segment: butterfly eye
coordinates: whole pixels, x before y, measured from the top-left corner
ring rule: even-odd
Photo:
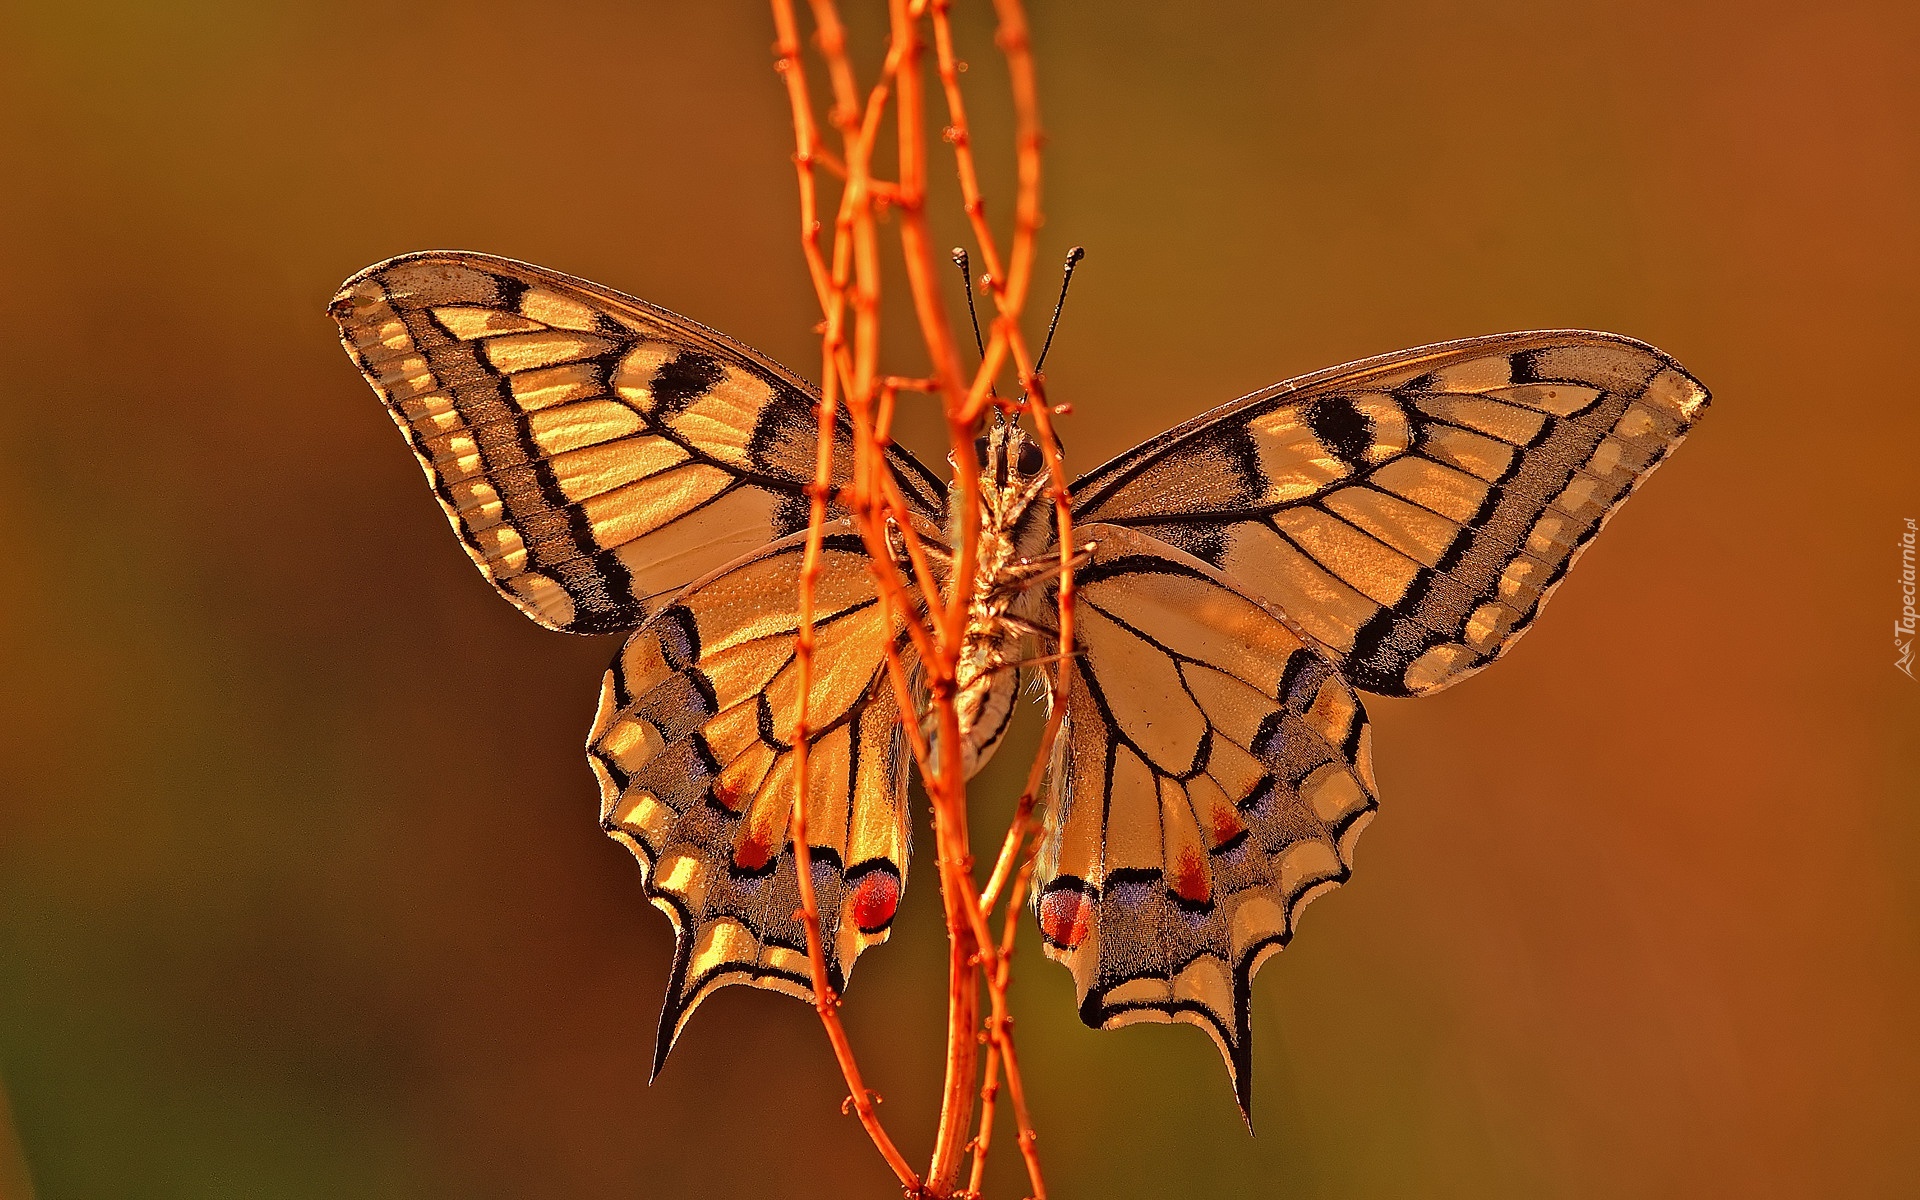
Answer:
[[[980,463],[985,464],[989,453],[989,439],[987,435],[983,434],[974,439],[974,447],[976,458]]]
[[[1016,466],[1021,475],[1030,477],[1038,474],[1044,465],[1044,458],[1039,448],[1031,443],[1024,444],[1019,453]]]

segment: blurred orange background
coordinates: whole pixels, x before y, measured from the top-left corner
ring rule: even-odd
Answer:
[[[1600,538],[1536,632],[1496,670],[1436,699],[1372,703],[1383,804],[1351,884],[1322,902],[1256,988],[1254,1138],[1246,1136],[1212,1045],[1190,1027],[1089,1032],[1028,928],[1014,995],[1044,1157],[1055,1196],[1912,1196],[1920,1149],[1920,687],[1892,668],[1903,520],[1920,516],[1913,374],[1920,179],[1920,22],[1909,4],[1465,3],[1037,5],[1032,17],[1049,144],[1044,259],[1089,247],[1048,373],[1078,470],[1215,404],[1288,375],[1400,346],[1521,327],[1604,327],[1655,342],[1708,382],[1717,404],[1692,439]],[[54,1197],[695,1197],[895,1194],[855,1123],[813,1014],[792,1000],[735,987],[704,1006],[657,1084],[645,1078],[671,941],[626,852],[602,836],[581,746],[611,641],[546,634],[494,597],[466,561],[384,413],[339,348],[323,307],[344,276],[398,251],[463,246],[536,261],[655,300],[808,369],[816,315],[797,246],[789,122],[762,5],[200,3],[15,5],[0,14],[0,521],[0,688],[0,1065],[21,1153],[0,1149],[0,1194]],[[936,1105],[945,943],[924,860],[890,946],[862,961],[844,1013],[897,1136],[922,1159]],[[995,214],[1012,211],[1005,77],[983,3],[956,5]],[[974,787],[982,832],[1008,812],[1038,720]],[[990,1175],[993,1195],[1023,1194],[1009,1135]],[[895,369],[918,362],[894,287]],[[942,237],[960,240],[949,172],[940,169]],[[861,8],[862,63],[871,78],[880,24]],[[931,420],[907,431],[939,461]]]

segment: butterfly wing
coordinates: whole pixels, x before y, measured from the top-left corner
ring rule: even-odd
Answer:
[[[1098,1028],[1142,1021],[1185,1021],[1208,1030],[1226,1059],[1243,1112],[1251,1096],[1249,1011],[1252,976],[1266,957],[1288,943],[1305,902],[1347,878],[1354,842],[1376,807],[1368,729],[1361,702],[1332,665],[1291,625],[1206,564],[1135,530],[1091,524],[1075,537],[1093,542],[1092,560],[1076,571],[1078,664],[1056,749],[1053,798],[1037,867],[1036,903],[1047,953],[1074,974],[1082,1019]]]
[[[754,351],[663,309],[588,282],[511,260],[473,253],[431,252],[391,259],[349,279],[331,305],[344,345],[406,435],[465,548],[500,592],[543,626],[585,634],[634,627],[666,593],[805,525],[817,443],[816,395],[808,384]],[[905,451],[893,448],[889,460],[911,506],[939,525],[943,486]],[[851,478],[852,440],[844,421],[835,452],[841,480]]]
[[[648,895],[675,923],[677,949],[656,1049],[655,1072],[697,1004],[717,987],[740,982],[810,998],[812,993],[789,822],[795,793],[798,623],[794,602],[806,539],[802,532],[687,588],[629,638],[606,676],[588,751],[602,790],[603,828],[633,851],[645,872]],[[809,844],[828,975],[837,993],[861,950],[885,940],[904,884],[909,838],[906,759],[900,715],[884,659],[888,643],[905,638],[897,616],[889,625],[858,538],[838,534],[824,540],[816,589],[815,658],[809,698]]]
[[[1707,390],[1660,350],[1614,335],[1574,330],[1499,335],[1424,347],[1338,367],[1264,390],[1197,418],[1086,475],[1072,486],[1076,519],[1135,527],[1220,568],[1254,596],[1282,607],[1360,688],[1393,696],[1437,692],[1489,663],[1518,640],[1572,562],[1621,502],[1676,446],[1708,404]]]

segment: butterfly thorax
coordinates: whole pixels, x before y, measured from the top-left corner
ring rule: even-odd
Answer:
[[[966,625],[955,677],[955,698],[959,716],[964,772],[970,778],[991,756],[1010,726],[1019,683],[1019,667],[1036,626],[1032,623],[1042,590],[1031,586],[1049,573],[1050,559],[1044,554],[1053,534],[1047,506],[1036,502],[1044,492],[1047,478],[1039,451],[1015,425],[998,420],[975,444],[982,467],[979,481],[981,499],[975,570],[969,593]],[[957,545],[961,534],[955,517],[950,514],[949,538]]]

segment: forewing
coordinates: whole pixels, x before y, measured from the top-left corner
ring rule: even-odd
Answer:
[[[606,676],[588,751],[602,790],[603,827],[639,858],[649,896],[675,923],[677,949],[656,1049],[655,1072],[697,1004],[719,986],[746,983],[807,998],[813,995],[789,825],[795,794],[794,732],[798,716],[795,595],[806,543],[803,532],[686,589],[630,637]],[[902,622],[885,614],[857,537],[827,537],[816,584],[815,655],[809,698],[808,831],[828,976],[837,994],[860,951],[886,939],[904,883],[909,837],[903,728],[885,661],[887,645],[902,638]]]
[[[668,593],[773,540],[806,527],[805,485],[814,477],[818,427],[812,387],[755,351],[658,307],[585,281],[510,260],[463,252],[432,252],[392,258],[349,279],[331,304],[344,344],[407,437],[464,547],[500,592],[543,626],[584,633],[632,628]],[[942,485],[904,451],[894,448],[889,460],[911,505],[936,524],[941,521]],[[834,457],[839,480],[851,478],[852,440],[844,421]]]
[[[1601,332],[1551,331],[1508,334],[1425,347],[1349,364],[1267,389],[1197,418],[1088,474],[1072,486],[1076,519],[1135,527],[1219,567],[1254,596],[1284,608],[1359,688],[1390,695],[1423,695],[1450,685],[1500,656],[1519,638],[1578,554],[1631,491],[1673,450],[1708,404],[1708,391],[1670,358],[1646,344]]]
[[[1355,840],[1376,807],[1368,730],[1362,704],[1332,665],[1279,617],[1194,558],[1134,530],[1092,524],[1075,538],[1094,543],[1091,561],[1076,572],[1077,664],[1053,765],[1054,791],[1037,870],[1036,902],[1046,951],[1074,974],[1083,1021],[1100,1028],[1142,1021],[1185,1021],[1208,1030],[1226,1058],[1243,1112],[1250,1096],[1249,1002],[1252,978],[1262,961],[1289,941],[1304,903],[1347,878]]]

